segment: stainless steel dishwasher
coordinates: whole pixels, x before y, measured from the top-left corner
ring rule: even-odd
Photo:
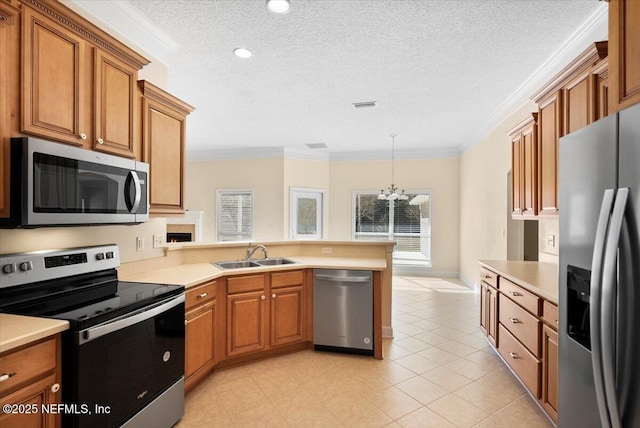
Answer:
[[[315,269],[313,287],[313,341],[315,350],[346,352],[373,355],[373,290],[372,277],[372,271]]]

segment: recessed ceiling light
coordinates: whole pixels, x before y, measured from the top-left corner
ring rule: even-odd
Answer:
[[[244,59],[249,58],[252,56],[252,52],[249,50],[245,48],[235,48],[233,52],[237,57],[242,58]]]
[[[310,143],[306,144],[306,146],[311,149],[321,149],[328,148],[328,146],[324,143]]]
[[[352,104],[355,109],[366,108],[376,107],[376,101],[370,101],[366,102],[360,102],[354,103]]]
[[[289,12],[290,8],[290,4],[289,0],[267,0],[267,6],[270,11],[274,13],[281,14],[285,14]]]

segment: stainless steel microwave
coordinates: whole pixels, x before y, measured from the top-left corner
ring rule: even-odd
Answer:
[[[11,138],[10,218],[0,219],[0,227],[4,228],[102,224],[133,224],[149,221],[148,194],[149,165],[145,163],[30,137]]]

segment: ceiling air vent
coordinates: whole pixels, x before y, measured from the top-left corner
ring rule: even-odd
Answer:
[[[328,148],[326,144],[324,143],[309,143],[311,144],[306,144],[307,147],[311,149],[321,149]]]
[[[376,107],[376,101],[368,101],[366,102],[360,102],[354,103],[352,104],[355,109],[365,108],[369,108]]]

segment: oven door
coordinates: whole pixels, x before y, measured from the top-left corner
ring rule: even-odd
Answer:
[[[184,294],[163,301],[140,311],[76,333],[71,369],[72,397],[64,393],[65,402],[77,405],[65,425],[84,427],[112,427],[121,425],[154,400],[184,376],[184,344],[185,338],[184,315]],[[178,412],[175,422],[181,417],[184,411],[183,393],[179,402],[168,406],[165,402],[162,407],[175,407],[174,413]]]

